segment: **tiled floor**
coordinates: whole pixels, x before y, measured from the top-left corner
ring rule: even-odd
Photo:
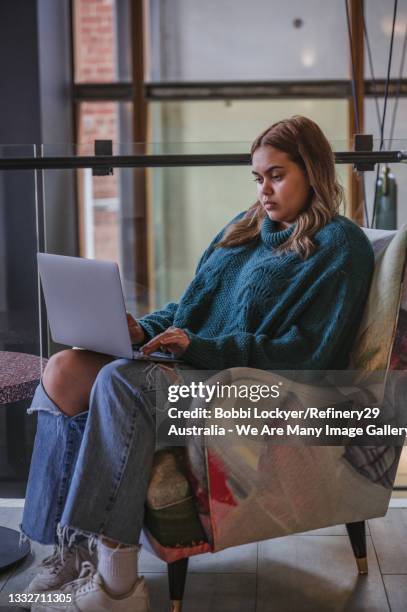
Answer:
[[[213,555],[205,555],[191,558],[185,596],[184,612],[407,612],[407,508],[391,508],[386,517],[369,521],[368,538],[368,552],[369,572],[368,576],[358,576],[345,528],[340,526],[229,549]],[[0,574],[0,612],[19,609],[8,605],[8,594],[23,591],[35,572],[35,566],[48,551],[46,547],[34,545],[33,555],[12,572]],[[140,561],[141,570],[149,582],[154,612],[166,612],[168,608],[166,565],[148,553],[143,551]],[[5,501],[0,506],[0,525],[14,528],[18,525],[22,509],[5,507]]]

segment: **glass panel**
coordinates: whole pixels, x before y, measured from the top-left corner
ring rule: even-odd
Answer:
[[[134,177],[144,170],[124,169],[115,169],[112,175],[94,176],[90,168],[73,171],[44,171],[45,204],[47,224],[46,248],[50,252],[118,262],[121,271],[123,287],[129,310],[140,315],[140,308],[136,305],[134,266],[134,200],[133,189]],[[43,154],[47,156],[74,155],[94,155],[94,139],[112,139],[115,143],[113,153],[117,154],[128,149],[126,145],[122,146],[117,143],[122,139],[126,139],[131,131],[132,105],[128,103],[82,103],[79,109],[78,122],[80,145],[44,145]],[[77,198],[78,210],[77,221],[73,214],[74,206],[68,194],[75,184],[75,173],[77,178]],[[50,352],[55,352],[57,346],[50,342]],[[76,245],[75,238],[76,234],[78,238]]]
[[[160,0],[151,0],[151,81],[160,81],[297,80],[345,79],[349,76],[348,54],[348,39],[345,8],[343,0],[332,0],[328,3],[317,0],[288,0],[282,3],[277,0],[258,0],[255,4],[240,0],[233,2],[222,0],[214,3],[197,0],[174,0],[167,2]]]
[[[38,173],[29,170],[19,171],[0,172],[0,497],[23,497],[25,489],[36,424],[35,418],[28,418],[25,413],[29,405],[29,400],[41,376],[39,355],[41,351],[38,300],[38,286],[36,256],[40,236],[36,229],[42,222],[41,214],[37,207],[39,203],[36,191],[38,184]],[[0,157],[18,157],[29,158],[35,156],[35,147],[27,145],[0,146]]]
[[[139,317],[147,306],[141,290],[149,294],[148,310],[158,307],[169,300],[177,299],[192,276],[201,253],[221,227],[237,213],[247,208],[255,199],[255,188],[248,166],[231,167],[161,168],[138,171],[131,169],[115,170],[114,176],[84,178],[80,193],[84,199],[86,179],[91,184],[90,203],[93,215],[88,222],[91,238],[83,243],[85,250],[82,255],[119,261],[127,310]],[[37,202],[39,227],[41,231],[41,204],[46,203],[46,249],[51,252],[75,254],[75,222],[72,203],[75,175],[73,170],[34,172],[0,172],[0,227],[2,234],[0,242],[0,312],[3,318],[1,350],[39,354],[38,315],[32,311],[24,291],[29,290],[36,300],[38,290],[34,254],[37,249],[37,237],[29,234],[36,225],[35,208]],[[235,123],[225,121],[217,126],[224,131],[217,134],[208,120],[207,137],[231,138],[229,143],[218,142],[219,147],[249,146],[249,139],[274,119],[264,103],[257,103],[245,111],[247,117],[254,117],[252,133],[245,133],[246,126],[240,127],[239,112],[235,116]],[[150,293],[146,285],[137,288],[134,275],[137,218],[135,203],[139,204],[138,198],[146,198],[147,211],[144,220],[148,230],[146,253]],[[180,139],[193,133],[196,139],[205,138],[205,125],[198,127],[192,111],[174,125],[169,112],[168,123],[162,122],[162,136],[168,130]],[[7,477],[8,465],[12,465],[13,477],[25,471],[27,464],[8,464],[10,448],[5,446],[5,434],[12,421],[0,410],[0,480]],[[106,115],[108,128],[101,133],[120,139],[120,112],[126,108],[116,105],[114,112]],[[343,138],[339,121],[343,118],[336,107],[336,124],[328,122],[322,112],[318,117],[316,109],[310,109],[328,135],[336,134]],[[29,156],[26,148],[1,147],[1,157]],[[62,150],[76,149],[66,145],[47,145],[42,148],[42,154],[61,154]],[[141,146],[119,143],[116,150],[124,152]],[[233,142],[234,130],[244,139],[242,143]],[[22,444],[16,444],[21,462],[23,457]],[[27,226],[23,251],[21,231]],[[393,141],[394,148],[398,148],[404,141]],[[115,199],[111,209],[105,199]],[[30,156],[41,154],[32,147]],[[18,425],[19,441],[23,429]],[[94,146],[85,142],[84,149]],[[347,166],[338,166],[339,171],[345,170]],[[405,477],[400,467],[399,478]],[[190,144],[210,146],[199,142]],[[92,138],[100,133],[95,129]],[[403,170],[404,166],[398,164],[397,169]],[[29,244],[31,257],[27,257]],[[88,250],[93,243],[93,253]]]
[[[0,159],[21,158],[32,158],[39,154],[40,148],[32,144],[20,144],[16,145],[4,144],[0,144]]]
[[[158,165],[166,166],[170,163],[188,166],[188,156],[204,155],[208,158],[202,160],[202,166],[212,162],[215,166],[219,161],[213,156],[226,155],[236,155],[240,157],[233,160],[236,165],[245,164],[250,152],[252,141],[242,141],[216,142],[212,141],[190,142],[151,142],[147,143],[113,142],[112,150],[114,156],[146,156],[144,163],[146,167],[154,167]],[[80,156],[92,157],[95,155],[94,142],[87,143],[39,145],[37,157],[44,156],[48,158],[65,156],[69,158]],[[394,138],[390,140],[384,138],[382,151],[401,152],[404,162],[407,162],[407,139]],[[353,139],[341,140],[328,139],[334,152],[353,152]],[[373,138],[373,151],[380,151],[380,138]],[[176,159],[172,163],[171,156],[185,156],[185,161]],[[0,159],[6,159],[10,155],[3,155],[0,146]],[[134,167],[138,167],[139,160],[134,159]],[[199,165],[199,159],[194,161],[194,165]],[[343,164],[338,161],[338,171]],[[164,159],[155,158],[162,155]],[[132,111],[129,104],[127,110]]]
[[[225,224],[238,213],[248,208],[256,200],[256,192],[249,166],[244,167],[175,168],[151,170],[153,190],[152,195],[153,236],[151,238],[155,248],[155,306],[159,307],[168,301],[177,301],[188,283],[192,278],[200,256],[209,243]]]
[[[152,140],[159,143],[183,143],[183,147],[192,143],[216,143],[221,147],[233,147],[232,152],[237,152],[236,146],[247,143],[239,152],[248,151],[255,137],[268,126],[281,119],[295,115],[305,115],[319,124],[329,140],[335,144],[335,148],[342,147],[348,150],[347,131],[347,100],[237,100],[235,101],[206,101],[151,103],[153,133]]]
[[[180,142],[151,142],[147,143],[113,142],[113,155],[133,156],[144,155],[160,156],[199,155],[227,155],[231,154],[244,155],[248,155],[250,152],[252,141],[241,141],[217,142],[212,141]],[[47,157],[72,156],[94,156],[94,143],[88,143],[52,145],[41,145],[42,155]],[[352,149],[352,141],[346,140],[330,140],[331,147],[335,151],[347,151]],[[407,140],[393,140],[393,148],[407,146]],[[380,140],[374,141],[378,148]]]
[[[34,171],[21,171],[14,170],[0,173],[0,351],[13,351],[39,355],[38,317],[37,306],[38,301],[35,254],[37,250],[38,239],[37,226],[40,221],[37,212],[37,198],[36,187],[39,179]],[[35,157],[35,145],[1,145],[0,156],[7,158],[22,157],[26,158]]]
[[[393,2],[384,2],[381,0],[370,0],[364,3],[366,26],[371,49],[374,77],[384,79],[387,75],[393,16]],[[407,22],[407,7],[405,2],[399,2],[398,5],[392,58],[391,75],[394,79],[398,77],[400,68],[404,35]],[[368,55],[366,46],[365,65],[365,78],[369,79],[372,78]]]
[[[156,292],[158,305],[177,298],[192,275],[200,254],[215,235],[228,220],[255,201],[255,190],[249,167],[221,167],[197,168],[152,169],[154,229],[160,237],[156,241]],[[212,153],[222,147],[231,152],[250,152],[250,142],[269,125],[283,117],[295,114],[303,114],[316,120],[329,138],[335,140],[335,148],[347,148],[347,101],[315,100],[285,101],[182,102],[152,103],[153,122],[153,140],[187,143],[195,149],[198,141],[210,141]],[[338,165],[337,170],[343,186],[347,187],[348,166]],[[162,228],[171,227],[172,231],[165,234]]]
[[[118,103],[112,102],[84,102],[79,106],[78,137],[78,142],[82,145],[93,143],[95,139],[110,139],[116,141],[120,141],[119,130]]]
[[[111,260],[120,261],[120,242],[119,238],[120,230],[120,216],[123,212],[120,206],[120,194],[123,190],[123,200],[129,201],[132,188],[132,176],[130,171],[115,169],[114,174],[106,176],[93,176],[90,169],[78,170],[80,234],[80,251],[83,256]],[[107,102],[103,103],[84,103],[80,105],[79,122],[79,139],[81,144],[78,148],[78,153],[82,155],[93,155],[94,147],[93,143],[95,139],[108,139],[117,142],[126,137],[130,132],[132,107],[130,103],[121,104]],[[115,145],[114,154],[120,153],[121,146]]]
[[[120,81],[126,81],[130,79],[130,58],[128,0],[75,0],[74,7],[75,82],[80,83],[84,82],[93,83],[102,83]]]
[[[82,256],[117,260],[118,256],[117,232],[118,228],[118,189],[117,172],[111,176],[92,176],[92,169],[78,170],[80,228],[80,252]],[[80,106],[79,139],[81,143],[92,142],[96,139],[105,139],[118,140],[118,111],[116,103],[85,103]],[[109,236],[105,236],[104,227],[106,222],[110,227]]]
[[[157,142],[167,141],[174,142],[197,142],[201,141],[218,142],[218,146],[223,146],[219,141],[223,141],[234,152],[238,152],[236,146],[245,146],[239,152],[250,152],[250,145],[257,134],[276,121],[294,114],[303,114],[317,121],[336,149],[348,150],[347,135],[347,102],[340,100],[280,100],[276,101],[181,102],[153,103],[152,108],[153,139]],[[345,188],[347,187],[347,167],[338,165],[338,174]]]
[[[72,193],[75,182],[75,171],[44,171],[45,212],[46,216],[46,252],[78,256],[94,259],[117,262],[121,272],[122,284],[128,310],[139,316],[144,313],[141,308],[146,308],[145,299],[137,303],[134,265],[135,235],[136,235],[133,186],[135,172],[144,172],[131,169],[115,169],[113,176],[93,176],[91,168],[77,171],[79,208],[78,220],[74,212]],[[49,353],[62,349],[49,339]],[[148,293],[145,285],[143,298]],[[76,225],[79,219],[79,233]]]

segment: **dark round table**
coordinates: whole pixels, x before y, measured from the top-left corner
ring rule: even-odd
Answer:
[[[41,378],[41,358],[37,356],[16,352],[0,351],[0,405],[31,398]],[[23,542],[20,544],[20,535],[18,531],[10,529],[4,527],[0,527],[0,571],[24,559],[30,553],[30,542]],[[47,360],[42,359],[42,367],[45,367]]]

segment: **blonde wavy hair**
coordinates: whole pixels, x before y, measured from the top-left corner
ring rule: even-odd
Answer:
[[[283,152],[307,174],[310,184],[310,196],[309,200],[297,218],[295,228],[287,240],[275,250],[281,252],[294,251],[304,260],[315,250],[315,244],[312,238],[314,234],[332,220],[339,210],[344,194],[342,186],[338,183],[335,170],[335,158],[329,142],[317,124],[308,118],[301,116],[294,116],[275,123],[256,138],[251,147],[251,156],[260,147],[271,146]],[[262,223],[266,213],[261,203],[257,200],[249,209],[243,218],[229,226],[217,247],[234,247],[259,238]]]

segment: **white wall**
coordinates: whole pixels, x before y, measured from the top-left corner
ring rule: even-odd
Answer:
[[[343,0],[287,0],[283,2],[276,0],[206,0],[162,0],[159,4],[161,11],[162,44],[166,49],[162,51],[161,68],[161,78],[171,80],[242,80],[346,78],[348,67],[347,57],[343,52],[347,43],[347,34]],[[302,28],[295,28],[292,21],[300,17],[303,21]]]

